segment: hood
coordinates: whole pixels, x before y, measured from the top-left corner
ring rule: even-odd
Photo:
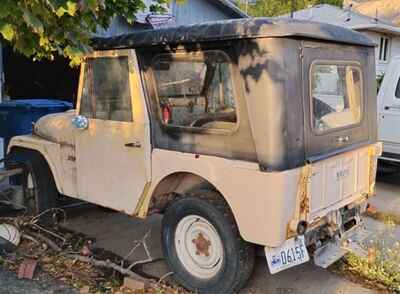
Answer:
[[[74,118],[76,114],[75,110],[71,110],[66,112],[60,113],[50,114],[45,116],[41,118],[35,123],[34,130],[34,134],[45,139],[53,142],[75,146],[74,133],[75,129],[72,123],[72,119]]]

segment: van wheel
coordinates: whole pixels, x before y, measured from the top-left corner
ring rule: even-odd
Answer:
[[[176,281],[186,288],[194,292],[211,294],[230,293],[235,293],[244,286],[253,271],[255,256],[254,246],[244,241],[240,236],[235,220],[227,203],[216,191],[201,191],[189,197],[181,198],[171,203],[166,209],[162,224],[162,246],[167,263],[173,273]]]
[[[22,185],[24,193],[23,205],[26,209],[29,215],[37,215],[49,209],[56,207],[57,201],[59,194],[51,171],[46,161],[40,153],[30,150],[18,150],[15,152],[11,153],[7,161],[15,163],[16,162],[23,165],[24,169],[24,173],[16,178],[16,184]]]

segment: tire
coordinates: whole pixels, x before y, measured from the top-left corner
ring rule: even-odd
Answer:
[[[237,293],[247,282],[254,268],[255,254],[254,246],[244,241],[240,236],[235,220],[229,207],[221,195],[213,191],[199,191],[193,195],[175,200],[166,208],[162,224],[162,247],[168,266],[174,274],[174,279],[184,287],[196,293],[219,294]]]
[[[39,153],[35,151],[26,149],[17,149],[10,154],[7,159],[7,164],[21,164],[24,168],[24,173],[12,180],[16,184],[22,185],[24,193],[23,205],[26,209],[28,215],[37,215],[49,209],[56,207],[59,194],[51,171],[45,158]]]

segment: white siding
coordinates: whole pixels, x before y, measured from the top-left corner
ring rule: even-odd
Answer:
[[[388,65],[392,57],[395,56],[400,55],[400,37],[392,35],[382,34],[377,32],[369,31],[363,31],[360,33],[362,33],[370,38],[373,42],[377,44],[375,51],[376,71],[376,75],[379,76],[385,73]],[[379,48],[380,38],[382,37],[389,37],[391,41],[390,40],[389,56],[388,60],[385,62],[379,61]]]
[[[177,4],[176,0],[171,2],[171,11],[175,18],[175,25],[185,25],[203,22],[208,21],[214,21],[228,19],[232,18],[232,15],[230,15],[222,9],[218,9],[216,5],[211,3],[206,0],[187,0],[182,4]]]

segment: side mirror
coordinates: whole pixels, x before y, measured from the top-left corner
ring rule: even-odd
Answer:
[[[89,121],[87,117],[81,115],[77,115],[79,116],[75,116],[72,120],[72,123],[75,128],[80,130],[84,130],[88,128],[89,124]]]

